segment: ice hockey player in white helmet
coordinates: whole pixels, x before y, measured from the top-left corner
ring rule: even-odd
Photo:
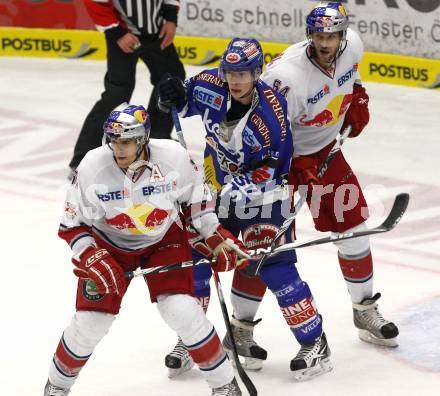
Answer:
[[[122,299],[130,282],[124,277],[124,272],[134,270],[140,265],[145,268],[191,261],[191,249],[185,229],[180,221],[182,212],[186,222],[193,224],[213,252],[215,271],[223,271],[247,264],[248,255],[244,245],[220,224],[209,203],[212,198],[184,148],[174,141],[149,139],[150,125],[149,116],[144,107],[124,103],[113,111],[104,124],[104,134],[107,144],[88,153],[77,168],[77,173],[68,192],[58,235],[69,244],[73,253],[74,274],[79,278],[76,294],[76,313],[62,335],[50,366],[48,379],[43,396],[60,396],[67,395],[98,344],[110,328],[119,311]],[[145,278],[152,302],[156,303],[160,314],[169,327],[174,330],[186,346],[190,356],[200,369],[211,390],[212,395],[240,396],[241,392],[235,379],[233,369],[214,327],[207,319],[202,308],[194,297],[194,280],[191,267],[146,275]]]
[[[363,45],[358,34],[348,27],[349,23],[347,12],[340,2],[322,2],[314,7],[306,19],[306,30],[307,40],[291,46],[268,65],[262,79],[286,97],[295,145],[293,165],[290,175],[290,183],[296,186],[303,185],[323,187],[319,191],[325,191],[318,202],[311,205],[311,196],[308,201],[316,228],[320,231],[338,233],[360,231],[366,228],[365,221],[368,217],[368,207],[358,180],[340,150],[321,179],[317,177],[317,169],[328,154],[338,133],[351,126],[350,138],[358,136],[369,122],[369,97],[361,82],[358,68],[363,52]],[[393,347],[397,345],[398,327],[393,323],[384,319],[378,310],[377,301],[381,294],[373,294],[373,260],[368,236],[334,243],[338,246],[338,260],[352,300],[355,326],[359,329],[359,335],[362,340],[376,344]],[[345,205],[348,201],[354,204]]]

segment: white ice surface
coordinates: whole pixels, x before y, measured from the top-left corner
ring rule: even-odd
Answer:
[[[395,231],[373,238],[372,246],[375,263],[375,290],[383,292],[380,307],[385,316],[398,324],[401,332],[399,349],[388,351],[360,342],[352,322],[351,305],[337,262],[335,246],[330,245],[299,250],[299,272],[310,285],[324,319],[324,325],[332,351],[333,372],[306,383],[294,383],[289,370],[290,359],[296,354],[298,346],[280,314],[274,297],[267,293],[258,315],[264,319],[256,330],[256,338],[270,353],[262,372],[250,375],[262,395],[278,396],[293,395],[438,395],[440,391],[440,159],[440,92],[418,89],[367,83],[371,107],[371,123],[359,138],[347,141],[344,151],[366,189],[372,212],[370,226],[380,222],[396,193],[406,191],[412,193],[409,211]],[[48,367],[62,331],[74,312],[76,279],[71,272],[70,250],[56,235],[65,179],[73,145],[86,115],[101,93],[105,64],[95,61],[18,58],[0,58],[0,217],[1,221],[0,252],[0,298],[1,304],[0,371],[1,395],[41,395],[47,376]],[[161,320],[155,307],[151,304],[142,280],[136,278],[127,293],[119,317],[84,369],[72,391],[72,395],[96,396],[137,395],[209,395],[209,390],[196,369],[172,382],[167,377],[163,362],[165,355],[174,344],[176,338]],[[199,158],[203,140],[200,120],[195,118],[181,122],[194,157]],[[151,87],[145,67],[139,64],[137,85],[132,102],[146,104]],[[308,212],[304,209],[298,221],[298,235],[300,239],[316,238]],[[208,315],[223,337],[224,327],[214,291]],[[230,287],[231,274],[223,274],[224,290]],[[188,76],[194,74],[201,68],[187,67]]]

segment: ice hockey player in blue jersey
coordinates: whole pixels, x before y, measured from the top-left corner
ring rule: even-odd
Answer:
[[[289,189],[286,183],[286,177],[290,167],[293,150],[292,135],[287,115],[287,105],[285,99],[260,80],[263,64],[263,53],[258,40],[235,38],[229,44],[222,57],[219,68],[205,70],[184,82],[173,76],[167,76],[159,83],[158,106],[165,112],[175,105],[181,117],[201,116],[205,129],[204,169],[206,181],[217,194],[216,209],[220,222],[236,236],[240,234],[246,247],[252,249],[268,247],[290,209]],[[261,271],[260,277],[248,279],[239,270],[235,270],[231,298],[234,310],[231,322],[239,355],[245,357],[245,368],[257,370],[262,368],[262,363],[267,357],[267,352],[254,341],[253,334],[254,327],[259,321],[254,317],[267,286],[276,297],[283,316],[301,347],[297,355],[292,359],[290,366],[295,378],[300,380],[309,378],[331,370],[330,352],[322,326],[322,319],[318,312],[309,287],[300,277],[295,267],[296,253],[290,250],[271,257]],[[192,367],[184,344],[179,340],[175,348],[166,358],[165,363],[170,369],[170,376],[175,376]],[[196,293],[206,310],[209,299],[209,281],[211,274],[210,266],[199,266],[195,272]],[[188,229],[194,260],[211,256],[212,252],[194,229]],[[223,341],[226,350],[232,350],[231,341],[227,335]],[[289,231],[281,243],[290,242],[292,237]]]

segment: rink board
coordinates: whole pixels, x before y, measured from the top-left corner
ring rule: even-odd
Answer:
[[[84,59],[105,60],[106,48],[103,34],[95,31],[79,30],[49,29],[8,28],[0,27],[0,56],[15,56]],[[363,80],[384,83],[436,89],[440,88],[440,60],[421,58],[390,54],[366,52],[360,66],[360,70]],[[185,64],[215,66],[229,40],[225,39],[183,36],[176,36],[175,43],[180,57]],[[270,61],[284,50],[289,45],[262,41],[266,62]]]

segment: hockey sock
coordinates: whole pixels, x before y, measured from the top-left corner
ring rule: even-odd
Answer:
[[[207,318],[197,300],[188,295],[179,294],[175,295],[161,295],[157,297],[159,311],[165,321],[178,335],[187,348],[193,360],[199,367],[203,375],[211,388],[215,388],[220,387],[232,381],[234,375],[232,366],[222,346],[219,338],[212,324]]]
[[[322,319],[318,312],[309,288],[306,282],[301,282],[292,287],[288,284],[286,288],[277,290],[273,292],[277,298],[280,309],[286,322],[289,326],[297,341],[301,344],[313,343],[315,339],[322,335]]]
[[[200,304],[203,309],[204,313],[206,314],[207,312],[210,300],[210,296],[207,296],[203,297],[196,297],[197,302]]]
[[[343,255],[339,252],[338,256],[340,267],[347,285],[348,290],[350,294],[353,303],[359,303],[366,298],[372,296],[373,292],[373,262],[370,250],[369,249],[365,252],[358,255]]]
[[[65,329],[57,348],[49,369],[49,378],[51,383],[62,388],[70,388],[74,383],[80,371],[87,362],[97,344],[108,331],[114,319],[114,315],[104,313],[87,311],[78,311],[73,317],[70,325]]]
[[[239,320],[244,320],[253,321],[256,315],[257,311],[265,293],[267,287],[260,277],[250,278],[243,275],[240,270],[235,270],[233,280],[231,292],[231,301],[233,308],[234,317]]]
[[[263,268],[261,276],[277,299],[282,314],[298,342],[302,344],[307,343],[313,343],[315,339],[322,335],[322,320],[315,305],[314,300],[307,282],[302,281],[294,265],[290,262],[286,261],[281,263]]]

